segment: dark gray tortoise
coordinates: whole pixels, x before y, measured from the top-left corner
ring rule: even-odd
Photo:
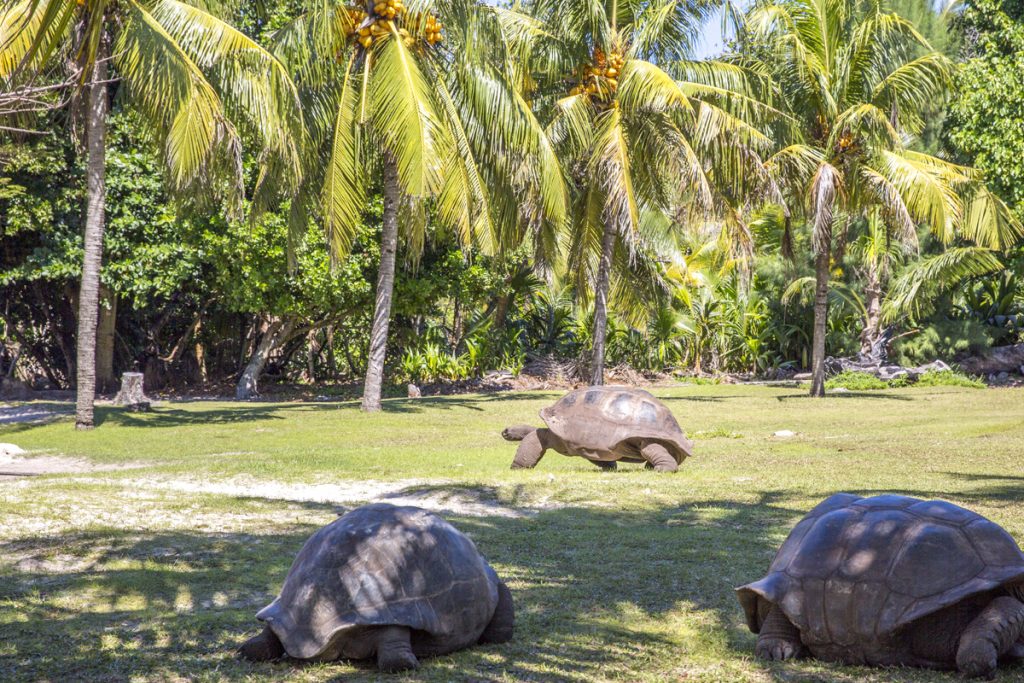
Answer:
[[[502,431],[502,436],[508,441],[521,441],[512,464],[513,469],[534,468],[548,449],[570,456],[580,456],[605,469],[615,469],[617,461],[643,463],[658,471],[674,472],[685,458],[692,454],[693,443],[687,439],[670,411],[650,393],[641,389],[611,386],[594,386],[570,392],[552,406],[542,409],[539,414],[548,428],[537,428],[527,425],[511,426]]]
[[[355,509],[315,533],[301,549],[285,579],[280,596],[256,615],[267,627],[241,646],[238,654],[250,660],[274,660],[287,655],[295,659],[319,661],[375,658],[380,669],[389,672],[415,668],[419,657],[443,655],[479,643],[500,643],[512,639],[514,615],[511,593],[467,537],[441,518],[420,508],[375,504]]]
[[[736,589],[752,631],[759,634],[756,655],[768,660],[785,660],[808,652],[819,659],[850,664],[958,669],[967,676],[993,678],[999,661],[1024,658],[1024,554],[1003,528],[979,515],[947,502],[891,495],[868,498],[838,493],[817,506],[794,528],[776,556],[765,579]]]

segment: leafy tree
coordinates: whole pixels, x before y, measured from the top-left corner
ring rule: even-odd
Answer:
[[[950,106],[947,134],[952,147],[963,159],[983,172],[994,190],[1013,208],[1019,218],[1024,219],[1024,128],[1020,125],[1024,117],[1024,4],[1018,0],[976,0],[968,5],[958,22],[963,33],[963,50],[968,59],[956,69],[954,94]]]
[[[508,85],[499,27],[492,8],[467,0],[412,1],[407,9],[400,0],[381,2],[349,7],[337,2],[310,3],[309,10],[275,34],[275,50],[293,71],[307,107],[314,150],[309,161],[311,171],[303,195],[306,205],[321,205],[325,226],[337,256],[345,255],[352,241],[368,188],[373,180],[382,176],[384,206],[380,264],[362,407],[366,411],[379,411],[393,294],[400,222],[413,259],[423,247],[428,208],[435,208],[438,221],[456,231],[465,244],[489,249],[515,244],[522,236],[518,220],[538,222],[547,217],[557,222],[565,213],[560,168],[526,102]]]
[[[162,146],[168,184],[176,193],[194,199],[215,192],[233,199],[238,208],[242,194],[241,129],[258,137],[274,159],[283,177],[295,183],[300,177],[298,141],[301,130],[301,115],[293,86],[281,65],[253,41],[212,14],[176,0],[126,0],[114,4],[103,0],[22,0],[9,5],[0,15],[0,77],[16,111],[21,103],[30,108],[39,100],[33,85],[51,79],[81,102],[86,154],[86,213],[82,277],[79,297],[76,428],[92,429],[95,387],[96,333],[99,304],[99,278],[103,249],[107,124],[115,73],[121,82],[115,89],[146,119]],[[216,178],[227,178],[227,183],[215,183]]]
[[[907,141],[922,128],[921,112],[941,94],[949,81],[950,61],[933,49],[908,21],[872,2],[840,2],[836,0],[784,0],[756,4],[744,18],[745,53],[736,60],[776,81],[787,117],[776,128],[777,151],[765,163],[788,197],[793,213],[804,216],[813,229],[815,280],[812,396],[824,396],[829,283],[832,277],[834,246],[842,247],[852,222],[878,210],[894,239],[911,244],[916,242],[918,223],[924,223],[940,241],[949,243],[961,236],[985,247],[1000,248],[1012,242],[1020,232],[1005,206],[980,183],[977,172],[911,149]]]

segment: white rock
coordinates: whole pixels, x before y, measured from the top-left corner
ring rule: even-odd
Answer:
[[[24,455],[26,451],[14,444],[8,443],[0,443],[0,457],[10,457]]]
[[[788,430],[780,430],[775,432],[773,436],[777,438],[791,438],[797,435],[795,432]]]

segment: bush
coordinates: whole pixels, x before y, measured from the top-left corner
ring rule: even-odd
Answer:
[[[851,371],[845,371],[826,381],[826,389],[844,388],[850,390],[862,391],[867,390],[876,390],[889,388],[889,385],[884,381],[868,373]]]
[[[934,323],[922,329],[918,335],[902,340],[896,345],[896,362],[904,366],[917,366],[939,359],[950,362],[960,353],[977,354],[993,346],[999,336],[1005,336],[1003,332],[976,320],[947,320]]]
[[[949,386],[975,388],[983,389],[987,386],[979,379],[954,371],[928,371],[921,376],[916,383],[917,386]]]

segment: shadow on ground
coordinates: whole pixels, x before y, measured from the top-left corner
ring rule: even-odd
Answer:
[[[517,606],[517,632],[513,643],[477,648],[425,662],[417,680],[471,681],[506,680],[565,681],[628,680],[644,662],[673,662],[671,671],[645,671],[661,681],[698,677],[686,667],[708,664],[687,656],[691,650],[718,653],[736,672],[753,650],[754,636],[747,632],[732,587],[759,578],[769,565],[779,539],[804,512],[787,505],[784,493],[761,493],[756,501],[712,500],[644,512],[574,507],[541,511],[533,516],[448,516],[461,529],[470,535],[513,591]],[[163,680],[168,679],[251,680],[253,676],[284,680],[296,673],[296,663],[250,664],[233,659],[234,646],[259,630],[253,614],[273,598],[293,558],[314,527],[300,526],[256,534],[102,531],[10,541],[0,545],[0,680]],[[856,670],[834,670],[811,662],[765,667],[767,674],[779,681],[856,680]],[[373,669],[341,663],[305,670],[313,679],[377,680]],[[306,503],[306,509],[322,511],[325,525],[344,510],[333,504]],[[884,681],[917,681],[916,672],[894,671]]]
[[[97,427],[107,423],[120,426],[175,427],[194,425],[227,424],[268,420],[284,420],[291,412],[313,412],[354,411],[359,409],[359,401],[343,400],[287,403],[235,403],[212,408],[204,401],[204,410],[190,410],[179,406],[186,402],[164,403],[158,404],[148,413],[134,413],[114,406],[96,406],[95,419]],[[417,413],[429,411],[461,409],[484,411],[483,405],[493,401],[536,401],[539,397],[535,394],[510,394],[492,394],[428,397],[416,399],[384,399],[383,404],[385,413]],[[60,414],[55,420],[65,416]]]

